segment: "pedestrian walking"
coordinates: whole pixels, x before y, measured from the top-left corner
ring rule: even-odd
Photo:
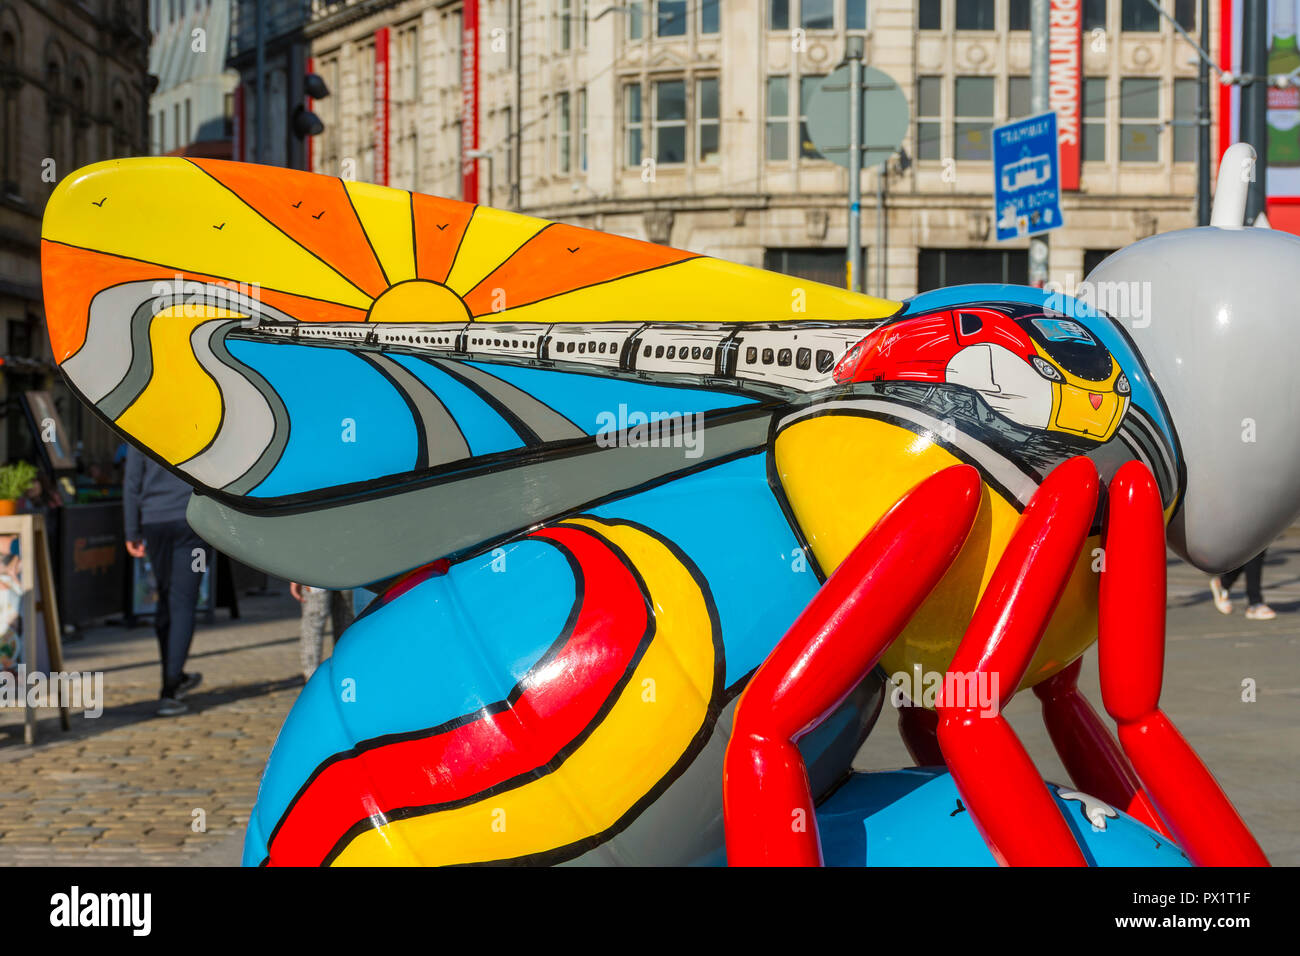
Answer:
[[[291,595],[301,603],[300,661],[304,678],[309,679],[318,667],[322,658],[326,622],[332,622],[333,640],[335,647],[344,630],[354,621],[352,592],[331,590],[303,585],[295,582],[290,585]]]
[[[159,643],[162,677],[158,715],[171,717],[189,710],[181,699],[201,683],[201,674],[184,672],[193,636],[200,583],[212,553],[204,541],[189,527],[184,514],[192,491],[189,485],[132,447],[128,452],[123,494],[127,552],[134,558],[149,558],[158,590],[153,624]]]
[[[1210,586],[1216,610],[1225,615],[1229,615],[1234,611],[1230,596],[1230,589],[1240,576],[1244,575],[1247,593],[1247,608],[1245,614],[1246,618],[1252,620],[1273,620],[1277,614],[1265,603],[1262,591],[1262,570],[1266,551],[1261,553],[1241,567],[1210,579]]]

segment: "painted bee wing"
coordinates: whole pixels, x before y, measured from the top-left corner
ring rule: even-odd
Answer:
[[[152,158],[101,162],[61,182],[48,204],[43,229],[43,272],[52,350],[70,386],[117,431],[196,487],[190,522],[214,544],[247,563],[312,584],[336,588],[381,580],[441,556],[457,554],[588,504],[764,444],[771,412],[789,389],[725,380],[713,355],[734,322],[879,320],[899,305],[662,246],[464,203],[295,171],[216,161]],[[635,331],[651,324],[680,328],[698,355],[682,373],[646,373],[635,368]],[[635,446],[619,440],[641,415],[702,429],[699,439]]]

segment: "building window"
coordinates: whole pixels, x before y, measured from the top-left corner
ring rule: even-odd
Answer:
[[[582,172],[586,172],[588,167],[588,135],[587,112],[587,92],[585,87],[578,91],[578,134],[579,168]]]
[[[1107,103],[1106,98],[1107,80],[1103,77],[1085,78],[1083,94],[1081,136],[1081,152],[1083,161],[1105,162],[1106,158],[1106,137]]]
[[[1009,29],[1013,31],[1026,31],[1030,29],[1030,14],[1031,0],[1009,0]]]
[[[187,145],[193,142],[192,123],[192,104],[191,99],[187,98],[184,103],[184,112],[185,122],[184,126],[185,132],[185,137],[184,141]]]
[[[918,256],[918,293],[960,284],[981,283],[1028,284],[1028,250],[940,249],[920,249]]]
[[[1157,162],[1159,158],[1159,80],[1155,78],[1125,78],[1121,80],[1120,103],[1120,160],[1124,162]]]
[[[807,111],[812,98],[824,77],[819,75],[805,75],[800,78],[799,126],[800,142],[800,157],[808,159],[819,159],[823,158],[811,139],[807,125]]]
[[[1083,7],[1082,28],[1087,31],[1098,29],[1107,30],[1107,19],[1108,5],[1107,0],[1084,0]]]
[[[1128,32],[1158,32],[1160,28],[1160,15],[1148,0],[1122,0],[1121,11],[1121,30]]]
[[[1032,105],[1032,79],[1027,76],[1009,76],[1007,82],[1007,117],[1008,121],[1020,119],[1031,115]]]
[[[846,266],[845,252],[843,248],[769,248],[764,251],[763,269],[834,286],[842,286],[845,280]]]
[[[1101,250],[1095,249],[1088,249],[1084,251],[1083,266],[1083,273],[1085,277],[1089,275],[1095,269],[1107,258],[1118,250],[1110,249]]]
[[[918,78],[917,101],[917,155],[920,160],[937,160],[941,158],[941,100],[942,78],[937,76],[923,76]]]
[[[994,112],[994,77],[955,77],[955,104],[954,137],[956,160],[987,160],[991,158],[991,134]]]
[[[962,0],[956,4],[956,30],[969,30],[990,31],[994,29],[994,20],[995,4],[994,0]]]
[[[572,145],[571,138],[572,120],[570,94],[566,91],[556,95],[557,127],[557,148],[558,170],[563,175],[567,175],[571,170]]]
[[[1197,148],[1197,119],[1198,81],[1194,79],[1174,79],[1173,146],[1173,161],[1178,162],[1191,162],[1196,160]]]
[[[1195,0],[1175,0],[1174,7],[1174,18],[1178,25],[1191,34],[1195,29],[1197,16]]]
[[[570,51],[572,42],[572,0],[559,0],[559,7],[557,28],[558,32],[558,50],[563,51]]]
[[[720,30],[720,0],[702,0],[700,7],[700,34],[718,34]]]
[[[626,10],[628,22],[628,40],[641,40],[644,36],[644,0],[632,0],[626,6]]]
[[[867,26],[867,5],[866,0],[845,0],[846,22],[846,30],[865,30]]]
[[[682,164],[686,158],[686,123],[685,80],[665,80],[654,83],[654,111],[653,118],[654,152],[657,165]]]
[[[801,26],[806,30],[833,30],[835,25],[834,20],[834,0],[801,0],[800,4],[801,20]]]
[[[626,157],[625,161],[627,166],[640,166],[643,156],[643,141],[644,123],[642,109],[642,95],[641,84],[633,83],[624,87],[625,120],[626,133],[625,138]]]
[[[918,30],[942,30],[942,7],[941,0],[920,0],[918,7]]]
[[[656,35],[660,37],[685,36],[687,25],[687,0],[656,0]]]
[[[719,81],[717,77],[699,78],[697,85],[696,107],[697,113],[697,127],[696,134],[698,158],[699,162],[705,164],[715,164],[719,161],[720,132]]]
[[[789,100],[789,77],[783,75],[767,77],[767,90],[766,153],[768,161],[784,161],[789,159],[789,150],[788,146],[790,105]]]
[[[787,30],[790,24],[789,9],[789,0],[768,0],[768,16],[769,30]]]
[[[590,21],[588,7],[588,0],[581,0],[579,16],[579,26],[580,46],[585,50],[588,45],[589,25]]]

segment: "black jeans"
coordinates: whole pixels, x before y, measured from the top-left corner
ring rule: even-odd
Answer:
[[[1246,583],[1248,604],[1252,606],[1265,603],[1262,593],[1262,569],[1266,551],[1261,553],[1241,567],[1226,573],[1220,576],[1220,582],[1225,590],[1229,590],[1238,577],[1244,571]]]
[[[158,589],[158,599],[154,617],[156,634],[159,643],[162,671],[162,697],[172,697],[181,682],[195,627],[195,612],[203,570],[208,566],[213,554],[206,543],[182,520],[174,522],[146,524],[141,528]]]

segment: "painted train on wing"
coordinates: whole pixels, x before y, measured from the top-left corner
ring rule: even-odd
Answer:
[[[992,410],[1015,423],[1092,442],[1106,442],[1117,430],[1128,404],[1131,385],[1107,349],[1078,321],[1037,308],[989,304],[936,311],[863,326],[829,322],[736,324],[515,324],[482,322],[341,324],[262,321],[254,328],[277,338],[346,345],[351,348],[402,349],[545,364],[570,363],[651,376],[693,375],[711,379],[740,380],[804,392],[857,382],[882,381],[963,385],[981,394]]]

